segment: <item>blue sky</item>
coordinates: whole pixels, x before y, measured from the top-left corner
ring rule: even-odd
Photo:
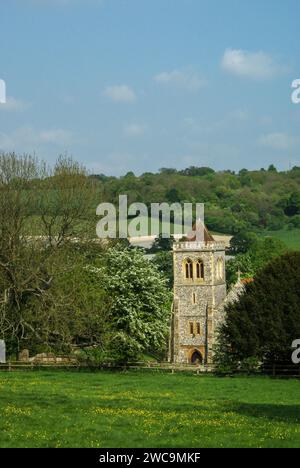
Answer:
[[[0,150],[30,152],[52,163],[59,154],[67,152],[93,172],[120,175],[132,170],[137,174],[165,167],[210,166],[216,169],[262,168],[274,163],[279,169],[288,169],[289,165],[300,165],[300,106],[291,102],[291,82],[300,77],[299,18],[300,2],[296,0],[136,0],[1,0],[0,5],[0,79],[5,80],[7,88],[7,104],[0,104]]]

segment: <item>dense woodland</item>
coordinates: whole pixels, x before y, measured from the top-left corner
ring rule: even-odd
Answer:
[[[208,228],[214,232],[233,235],[252,232],[261,233],[273,231],[300,229],[300,167],[296,167],[286,172],[280,172],[272,165],[267,170],[251,171],[244,169],[237,173],[230,171],[215,172],[213,169],[192,167],[179,172],[174,169],[162,169],[157,173],[146,173],[136,177],[132,172],[120,177],[112,177],[104,175],[87,175],[85,168],[80,168],[86,177],[85,185],[89,185],[90,195],[84,211],[78,212],[76,222],[72,228],[73,234],[85,231],[85,236],[95,237],[96,209],[101,202],[109,202],[118,207],[119,195],[128,195],[128,203],[141,202],[150,207],[150,203],[205,203],[205,221]],[[68,211],[72,210],[76,217],[76,207],[72,201],[72,191],[59,193],[63,186],[59,186],[53,172],[40,163],[39,173],[33,175],[22,189],[27,197],[28,193],[33,200],[33,194],[43,194],[43,204],[50,202],[54,206],[59,200],[69,206]],[[28,234],[40,235],[43,228],[42,218],[44,207],[40,202],[31,205],[31,217],[27,224]],[[52,234],[58,227],[55,221],[51,226]],[[76,196],[77,201],[82,187],[79,183]]]
[[[292,227],[300,227],[300,167],[296,167],[286,172],[278,172],[272,164],[267,170],[248,171],[244,169],[237,173],[230,171],[215,172],[213,169],[204,167],[191,167],[181,171],[174,169],[163,168],[157,173],[145,173],[140,176],[136,176],[131,172],[119,178],[102,175],[96,175],[92,176],[99,184],[100,193],[103,200],[118,203],[118,194],[127,194],[130,202],[143,202],[149,204],[153,202],[194,202],[205,203],[206,215],[206,223],[210,230],[222,233],[234,234],[242,230],[254,231],[266,229],[272,231],[281,229],[286,226]]]

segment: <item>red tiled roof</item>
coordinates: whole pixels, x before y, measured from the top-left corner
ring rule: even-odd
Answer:
[[[245,278],[241,279],[241,282],[244,284],[249,284],[253,282],[254,282],[254,278]]]

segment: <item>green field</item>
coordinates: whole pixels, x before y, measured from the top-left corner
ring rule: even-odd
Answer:
[[[289,249],[299,251],[300,249],[300,229],[294,229],[290,230],[286,229],[284,229],[276,231],[267,231],[262,234],[265,238],[265,236],[269,236],[280,239],[281,240],[286,244]]]
[[[152,373],[118,373],[43,372],[28,372],[0,373],[0,447],[181,447],[300,447],[300,380],[277,380],[261,377],[249,377],[223,378],[182,374]]]

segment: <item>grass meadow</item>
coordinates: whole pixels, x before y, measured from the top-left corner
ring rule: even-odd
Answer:
[[[133,372],[123,373],[105,372],[89,373],[85,372],[39,371],[25,372],[0,373],[0,447],[141,447],[169,448],[192,447],[300,447],[300,381],[273,379],[265,377],[243,377],[225,378],[177,373]]]
[[[267,231],[262,235],[266,236],[270,236],[281,240],[285,243],[290,250],[299,251],[300,249],[300,229],[295,229],[290,230],[286,229],[282,229],[277,231]]]

